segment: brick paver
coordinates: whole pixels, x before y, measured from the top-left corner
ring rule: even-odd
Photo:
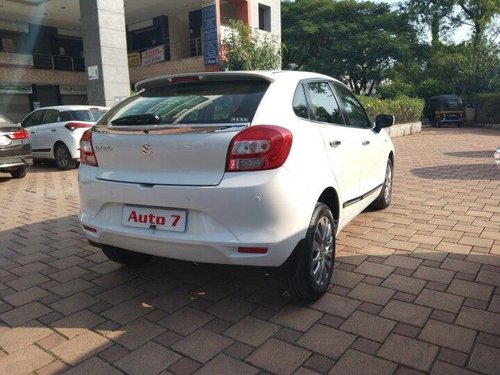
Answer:
[[[49,164],[36,165],[24,179],[14,180],[0,173],[0,374],[106,373],[155,374],[256,374],[262,372],[285,374],[397,374],[429,372],[433,374],[470,373],[496,374],[500,372],[500,171],[494,166],[493,151],[500,143],[500,132],[492,130],[443,128],[425,129],[422,134],[395,139],[396,157],[393,203],[386,211],[365,211],[338,235],[334,285],[322,299],[310,305],[290,299],[278,272],[268,269],[203,265],[158,258],[142,267],[123,267],[107,260],[100,251],[86,243],[77,221],[78,206],[77,171],[57,171]]]

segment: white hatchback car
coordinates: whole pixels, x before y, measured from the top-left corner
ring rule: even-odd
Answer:
[[[30,113],[27,117],[22,120],[21,124],[29,133],[32,146],[32,151],[34,159],[52,159],[56,161],[57,166],[61,169],[71,169],[76,167],[80,156],[79,149],[79,144],[82,134],[91,127],[107,112],[109,108],[96,106],[70,105],[64,106],[56,106],[40,108]]]
[[[370,204],[377,208],[385,208],[390,204],[394,159],[393,143],[383,128],[393,125],[394,116],[378,115],[374,126],[360,104],[344,84],[330,77],[313,73],[312,72],[221,72],[162,77],[143,81],[137,85],[138,93],[114,107],[90,130],[82,136],[79,176],[81,207],[79,218],[89,242],[101,248],[109,259],[126,264],[142,263],[152,255],[200,262],[262,266],[283,266],[286,272],[289,290],[300,298],[312,300],[319,298],[327,289],[333,273],[336,233]]]

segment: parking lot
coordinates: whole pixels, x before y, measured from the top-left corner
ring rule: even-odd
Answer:
[[[77,221],[78,207],[77,171],[60,171],[50,164],[36,164],[24,179],[15,180],[0,173],[0,374],[103,373],[162,374],[254,374],[262,372],[284,374],[348,374],[473,373],[498,374],[500,370],[500,170],[495,167],[493,152],[500,143],[500,131],[469,128],[424,129],[423,133],[395,139],[396,155],[393,204],[384,211],[362,213],[338,235],[335,280],[329,292],[313,305],[291,300],[277,270],[198,264],[156,258],[144,267],[123,267],[107,260],[99,250],[87,244]]]

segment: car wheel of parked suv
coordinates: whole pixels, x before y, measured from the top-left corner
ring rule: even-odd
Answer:
[[[152,256],[148,254],[139,253],[110,246],[103,245],[101,249],[108,259],[122,264],[129,265],[138,265],[146,263]]]
[[[20,167],[11,171],[10,173],[13,178],[24,178],[27,174],[27,167]]]
[[[288,287],[291,294],[299,298],[307,300],[315,300],[321,297],[326,291],[329,285],[332,276],[335,257],[335,241],[336,225],[332,214],[328,206],[319,202],[316,206],[311,219],[310,225],[305,238],[304,245],[298,251],[290,269],[288,271]]]
[[[55,148],[54,152],[55,156],[56,163],[59,169],[63,170],[74,169],[76,166],[76,162],[72,157],[67,147],[63,144],[58,144]]]
[[[372,204],[372,207],[378,210],[385,209],[390,205],[392,196],[393,172],[393,164],[391,160],[388,160],[387,164],[384,184],[379,196]]]

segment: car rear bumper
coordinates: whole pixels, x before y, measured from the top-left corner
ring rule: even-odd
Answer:
[[[31,152],[31,144],[24,144],[20,146],[13,148],[0,149],[0,169],[8,169],[17,167],[22,166],[31,166],[33,163],[33,158]]]
[[[279,266],[284,263],[300,240],[304,238],[314,207],[315,199],[303,198],[308,195],[294,177],[283,168],[271,171],[227,174],[218,186],[197,187],[185,186],[147,186],[136,184],[97,180],[97,168],[81,165],[79,171],[79,181],[81,209],[79,218],[88,240],[96,243],[164,257],[200,262],[226,264],[264,266]],[[131,227],[122,225],[123,206],[128,204],[146,207],[159,207],[186,211],[187,223],[185,232],[176,232],[153,229]],[[241,247],[267,249],[265,254],[239,252]]]

